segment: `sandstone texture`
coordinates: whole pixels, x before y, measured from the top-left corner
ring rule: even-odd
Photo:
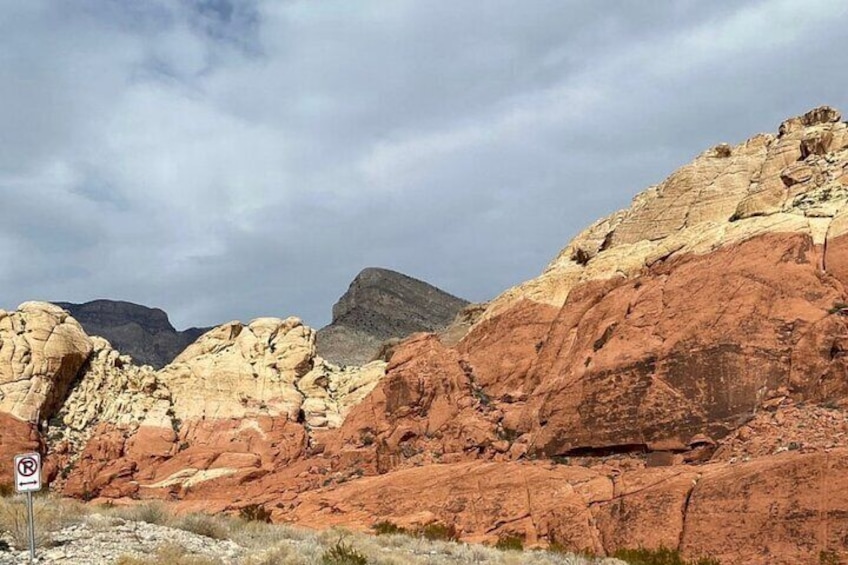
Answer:
[[[36,450],[41,446],[37,429],[59,410],[69,387],[91,352],[91,343],[79,324],[59,307],[43,303],[30,302],[22,304],[15,312],[0,311],[0,425],[0,457],[9,463],[0,467],[0,481],[8,483],[12,477],[11,461],[14,454]]]
[[[340,369],[315,356],[315,332],[296,319],[260,318],[246,325],[233,321],[207,333],[161,371],[127,365],[129,360],[100,342],[101,348],[69,395],[62,421],[51,431],[54,448],[50,467],[66,492],[84,496],[142,496],[144,490],[180,491],[209,481],[240,482],[257,477],[299,458],[307,449],[314,433],[340,425],[350,408],[368,393],[384,375],[384,363],[376,362],[360,368]]]
[[[603,554],[630,547],[673,547],[687,558],[709,557],[747,565],[848,563],[848,291],[848,128],[834,109],[823,107],[783,122],[775,135],[759,135],[737,146],[718,145],[635,198],[631,207],[600,220],[574,239],[539,277],[507,291],[486,305],[438,310],[441,323],[428,326],[404,305],[426,303],[411,282],[389,292],[384,273],[365,271],[334,311],[334,327],[366,332],[375,342],[421,330],[377,352],[382,361],[342,368],[323,359],[321,337],[294,318],[226,324],[206,334],[162,370],[134,366],[104,341],[87,337],[63,310],[32,303],[0,318],[2,417],[12,425],[0,435],[0,447],[46,443],[55,490],[96,501],[167,498],[186,510],[235,511],[250,505],[262,505],[275,519],[319,527],[339,525],[366,530],[382,520],[413,528],[436,524],[469,541],[491,542],[518,535],[529,545],[556,545]]]
[[[149,365],[157,369],[169,363],[190,344],[211,328],[191,328],[178,332],[171,324],[166,313],[160,309],[143,306],[123,301],[105,300],[96,300],[80,304],[61,302],[54,303],[67,311],[82,325],[87,335],[103,337],[118,350],[127,355],[131,356],[135,363],[142,365]]]
[[[424,282],[391,270],[368,267],[357,275],[346,292],[333,307],[332,323],[318,331],[318,349],[321,356],[334,363],[342,365],[362,365],[374,359],[384,341],[394,338],[404,338],[416,332],[441,330],[449,325],[467,302]]]

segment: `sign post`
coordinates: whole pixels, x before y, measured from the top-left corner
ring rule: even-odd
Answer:
[[[35,532],[33,498],[33,492],[37,492],[41,490],[41,458],[39,453],[28,453],[15,456],[14,462],[16,491],[19,493],[26,493],[27,497],[27,502],[29,545],[30,557],[31,561],[35,561]]]

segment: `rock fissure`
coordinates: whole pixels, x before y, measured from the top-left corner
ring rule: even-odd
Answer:
[[[689,506],[693,495],[701,478],[700,474],[693,479],[693,484],[686,494],[682,509],[682,525],[676,549],[679,551],[683,551],[684,547],[684,542],[686,538],[686,530]]]

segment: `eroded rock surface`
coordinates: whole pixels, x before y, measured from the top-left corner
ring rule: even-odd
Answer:
[[[11,461],[15,454],[40,448],[38,427],[51,418],[60,408],[67,391],[92,349],[92,344],[78,323],[60,308],[46,303],[28,302],[23,304],[14,312],[0,311],[0,430],[0,458],[7,463],[0,467],[0,481],[8,483],[12,478]]]
[[[304,456],[314,433],[340,426],[351,407],[369,393],[384,375],[384,363],[376,362],[361,368],[340,369],[315,356],[315,332],[296,319],[260,318],[246,325],[234,321],[209,332],[159,372],[129,364],[130,359],[113,350],[105,340],[96,339],[95,355],[70,394],[56,426],[50,428],[52,451],[49,469],[66,493],[82,496],[145,496],[147,492],[178,492],[212,481],[237,483],[257,477]]]

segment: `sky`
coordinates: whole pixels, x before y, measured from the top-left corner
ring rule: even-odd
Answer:
[[[848,112],[848,3],[838,0],[701,1],[431,0],[0,0],[0,308],[11,309],[29,299],[83,302],[103,297],[165,308],[177,328],[295,314],[317,328],[329,322],[332,305],[360,270],[373,265],[398,270],[472,301],[484,301],[537,274],[573,236],[600,217],[627,206],[633,196],[718,142],[738,143],[758,132],[775,132],[781,120],[825,103]]]

